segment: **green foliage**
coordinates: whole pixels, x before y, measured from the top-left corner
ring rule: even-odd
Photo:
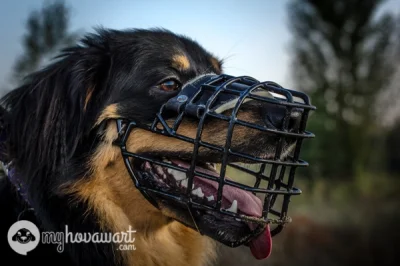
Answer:
[[[400,173],[400,119],[395,125],[389,132],[386,139],[385,147],[387,151],[387,156],[386,160],[388,168],[388,171],[393,174],[398,173]]]
[[[322,176],[330,178],[347,178],[363,174],[366,170],[372,170],[372,165],[380,165],[376,161],[383,160],[383,152],[374,149],[381,146],[376,113],[376,108],[379,96],[388,88],[396,63],[392,58],[394,51],[394,45],[391,40],[395,34],[395,20],[389,13],[376,17],[377,10],[384,1],[378,0],[329,0],[325,1],[303,0],[296,0],[291,2],[289,6],[290,28],[293,34],[293,71],[298,87],[309,93],[318,110],[310,119],[309,130],[315,133],[317,137],[306,144],[305,159],[311,162],[313,166],[308,173],[309,176]]]
[[[44,61],[63,46],[71,44],[77,39],[77,33],[69,33],[69,23],[70,11],[63,1],[59,0],[60,1],[47,2],[40,11],[36,10],[31,12],[26,22],[26,34],[24,35],[22,44],[24,49],[24,54],[19,57],[16,62],[14,68],[14,78],[18,81],[26,75],[38,69]]]

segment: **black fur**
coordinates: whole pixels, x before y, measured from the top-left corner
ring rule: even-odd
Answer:
[[[88,171],[87,161],[101,140],[98,137],[102,127],[93,127],[103,108],[113,103],[118,103],[118,111],[122,117],[147,122],[151,121],[163,102],[173,96],[175,92],[162,92],[156,88],[165,79],[175,77],[182,83],[199,74],[211,71],[219,72],[208,59],[212,56],[191,40],[161,29],[147,30],[131,30],[121,31],[100,29],[94,34],[89,34],[76,46],[64,50],[51,65],[27,77],[22,86],[9,93],[1,101],[1,105],[6,109],[4,133],[8,136],[6,154],[12,160],[19,177],[27,187],[30,206],[21,199],[7,178],[0,178],[1,246],[3,260],[9,256],[15,265],[38,263],[56,265],[118,265],[120,261],[118,254],[110,244],[75,244],[65,247],[65,251],[61,254],[56,251],[55,246],[41,244],[25,257],[17,254],[9,247],[6,239],[8,228],[19,218],[32,220],[44,231],[63,231],[66,224],[72,232],[101,232],[93,214],[84,215],[87,210],[86,203],[72,201],[70,197],[62,194],[59,189],[61,185],[83,178]],[[172,56],[180,52],[188,54],[197,63],[185,71],[178,71],[170,67]],[[86,107],[85,103],[89,90],[94,90]],[[28,207],[33,207],[35,212],[25,211]]]

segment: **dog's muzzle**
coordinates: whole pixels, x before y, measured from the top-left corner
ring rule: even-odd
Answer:
[[[309,111],[314,110],[307,95],[301,92],[285,89],[273,82],[260,82],[253,78],[245,76],[241,77],[235,77],[227,75],[214,75],[210,74],[199,77],[186,84],[178,94],[163,105],[152,124],[145,125],[132,121],[117,120],[117,127],[120,135],[118,142],[128,170],[136,186],[150,202],[157,206],[155,196],[185,204],[190,211],[211,211],[236,218],[236,221],[251,222],[259,225],[260,230],[254,230],[254,236],[265,228],[266,224],[274,225],[271,229],[272,236],[280,232],[286,223],[291,220],[288,215],[288,208],[291,196],[301,194],[301,190],[293,186],[296,168],[309,165],[299,158],[300,151],[303,139],[315,137],[312,133],[305,131]],[[126,143],[130,132],[137,127],[156,134],[160,134],[192,144],[193,148],[192,156],[189,161],[190,166],[185,168],[142,153],[135,153],[128,150]],[[187,186],[186,193],[175,193],[162,189],[158,189],[144,182],[140,172],[133,165],[132,158],[138,159],[170,169],[184,173],[187,178]],[[231,147],[233,132],[235,125],[266,133],[265,136],[276,138],[275,153],[271,158],[258,157],[242,151],[238,151]],[[241,189],[258,196],[262,201],[262,213],[260,218],[254,216],[236,212],[222,208],[223,188],[227,186]],[[194,198],[198,196],[192,193],[192,186],[196,177],[212,180],[218,184],[216,198],[213,204],[201,203]],[[216,145],[202,140],[202,133],[204,126],[209,119],[219,120],[227,127],[225,145]],[[199,149],[206,148],[218,153],[221,159],[219,176],[211,175],[204,171],[197,171]],[[261,115],[260,123],[238,119],[238,113],[246,103],[254,101],[261,105],[265,110]],[[186,116],[197,121],[197,135],[193,138],[179,134],[179,127]],[[228,167],[234,168],[237,174],[252,178],[253,185],[246,184],[234,181],[226,177]],[[294,146],[290,153],[282,159],[285,145],[289,140]],[[258,164],[257,169],[246,167],[242,164],[231,162],[233,157],[238,161],[244,161],[248,164]]]

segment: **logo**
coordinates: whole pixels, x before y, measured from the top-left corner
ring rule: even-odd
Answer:
[[[29,221],[21,220],[14,223],[10,228],[7,235],[9,244],[12,249],[19,254],[24,255],[36,248],[40,241],[40,234],[39,230],[36,225]]]
[[[70,232],[67,224],[65,227],[65,231],[56,232],[44,231],[41,233],[36,225],[29,221],[21,220],[14,223],[10,228],[8,232],[8,241],[11,248],[18,254],[24,255],[36,248],[40,241],[43,244],[52,244],[57,246],[57,251],[61,253],[64,251],[64,245],[67,244],[92,243],[111,243],[118,244],[117,249],[122,251],[127,250],[136,250],[134,233],[137,231],[132,229],[130,225],[128,230],[124,232]]]

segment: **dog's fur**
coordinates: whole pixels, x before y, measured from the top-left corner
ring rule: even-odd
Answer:
[[[7,154],[28,192],[30,206],[23,200],[8,179],[3,177],[0,181],[1,243],[2,256],[12,257],[13,264],[31,263],[61,265],[203,265],[215,259],[215,246],[213,241],[167,216],[151,205],[135,187],[125,167],[118,147],[111,144],[117,137],[115,126],[109,119],[120,117],[150,122],[161,105],[176,92],[159,92],[156,87],[165,77],[178,76],[182,83],[203,73],[221,73],[221,61],[205,50],[192,40],[161,29],[120,31],[100,29],[94,34],[86,36],[78,46],[67,49],[48,67],[27,77],[23,85],[6,95],[1,102],[6,111],[4,114]],[[6,243],[7,229],[18,219],[32,220],[43,231],[63,232],[67,224],[70,232],[117,232],[126,231],[130,224],[136,232],[135,251],[118,251],[116,246],[111,244],[91,243],[66,245],[63,253],[57,253],[55,245],[41,244],[25,257],[14,253]],[[164,137],[154,136],[148,133],[135,131],[142,145],[134,150],[170,149],[176,146]],[[187,124],[188,135],[195,131],[192,125]]]
[[[48,67],[27,77],[23,85],[6,95],[2,100],[4,126],[2,132],[8,137],[5,143],[6,153],[26,190],[29,198],[29,206],[6,177],[0,179],[0,203],[2,240],[1,253],[13,257],[13,263],[20,266],[23,262],[56,265],[206,265],[215,259],[215,241],[176,221],[183,219],[181,214],[166,206],[153,207],[135,187],[122,159],[120,148],[113,144],[118,136],[114,119],[121,118],[150,124],[163,103],[179,92],[161,90],[160,84],[171,78],[177,79],[181,85],[205,73],[222,74],[222,62],[191,39],[160,29],[123,31],[99,29],[96,33],[86,36],[78,46],[67,49]],[[66,244],[64,252],[58,253],[55,245],[41,244],[25,257],[12,252],[6,241],[7,230],[19,219],[32,220],[43,231],[64,232],[66,224],[70,232],[126,232],[130,227],[135,231],[135,251],[121,251],[116,244],[98,243]],[[137,129],[131,132],[127,144],[130,151],[163,154],[178,154],[190,158],[193,148],[191,143]],[[237,151],[247,150],[255,155],[273,156],[276,139],[269,137],[268,142],[262,132],[237,125],[233,134],[231,144]],[[202,140],[222,147],[226,140],[227,123],[211,120],[203,127]],[[259,111],[260,106],[250,104],[242,107],[238,115],[239,119],[258,122],[263,121]],[[197,121],[184,120],[179,127],[178,133],[193,138],[197,131]],[[198,157],[205,160],[214,156],[200,149]]]

